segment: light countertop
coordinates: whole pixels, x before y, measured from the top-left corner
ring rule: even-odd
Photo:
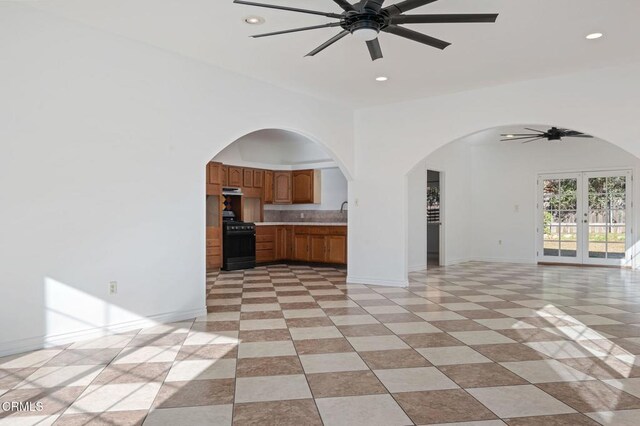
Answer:
[[[347,223],[343,222],[255,222],[256,226],[272,226],[285,225],[306,226],[347,226]]]

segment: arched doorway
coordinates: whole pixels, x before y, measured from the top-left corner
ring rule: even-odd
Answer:
[[[249,269],[256,266],[291,262],[332,266],[347,269],[347,222],[348,178],[343,167],[324,146],[300,133],[283,129],[261,129],[244,135],[231,143],[207,163],[206,209],[207,271]]]
[[[442,266],[474,260],[492,262],[527,263],[550,262],[555,263],[609,265],[635,267],[637,211],[632,204],[639,194],[632,181],[640,166],[640,160],[626,151],[600,138],[564,138],[560,141],[541,139],[531,142],[501,135],[516,135],[528,128],[547,130],[551,125],[519,124],[483,130],[446,144],[426,157],[408,174],[409,206],[409,271],[426,270],[428,227],[426,215],[427,191],[427,170],[442,171]]]

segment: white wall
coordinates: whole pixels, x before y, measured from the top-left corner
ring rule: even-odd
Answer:
[[[640,63],[630,63],[616,68],[604,68],[563,76],[522,82],[389,105],[377,106],[357,111],[355,120],[357,173],[356,179],[350,183],[350,241],[358,242],[349,246],[349,279],[353,282],[385,283],[391,285],[406,285],[409,265],[409,220],[407,175],[416,164],[443,145],[484,129],[519,123],[549,123],[595,135],[614,143],[636,156],[640,155],[640,128],[637,124],[640,108]]]
[[[446,245],[446,265],[470,260],[535,263],[537,214],[536,205],[537,195],[536,179],[539,173],[585,171],[603,169],[631,169],[637,172],[640,160],[627,152],[607,142],[595,139],[566,139],[559,143],[542,142],[527,144],[515,142],[498,142],[500,130],[492,130],[467,137],[439,148],[409,174],[410,178],[417,175],[415,169],[421,169],[423,178],[426,169],[441,169],[445,171],[443,195],[445,199],[443,216],[445,224]],[[410,271],[419,260],[418,256],[426,256],[426,237],[421,233],[409,232]],[[413,230],[425,225],[424,215],[417,215],[425,208],[414,202],[409,203],[409,228]],[[634,188],[634,197],[639,196],[638,188]]]
[[[1,354],[72,340],[99,329],[137,327],[147,318],[165,320],[196,316],[205,310],[204,165],[226,145],[248,133],[262,128],[282,128],[296,131],[324,145],[347,174],[353,172],[352,113],[346,109],[283,90],[135,42],[93,30],[76,23],[51,17],[18,2],[1,2],[0,7],[0,142],[0,348]],[[108,283],[119,281],[118,295],[108,296]]]

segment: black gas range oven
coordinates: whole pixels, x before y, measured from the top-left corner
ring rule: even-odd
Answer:
[[[223,220],[223,256],[222,269],[228,271],[254,268],[256,264],[256,225],[253,223],[230,220]]]

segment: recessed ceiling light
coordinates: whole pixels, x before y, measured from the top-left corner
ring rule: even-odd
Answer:
[[[592,33],[587,35],[586,38],[586,39],[591,40],[599,39],[600,38],[604,36],[602,35],[604,34],[596,32],[598,33]]]
[[[504,136],[507,138],[512,138],[516,137],[512,134],[508,134]]]
[[[380,82],[384,82],[388,80],[388,77],[384,76],[380,76],[376,78],[376,81]]]
[[[246,23],[252,25],[259,25],[264,23],[265,22],[264,18],[257,16],[250,16],[244,19],[245,24]]]

